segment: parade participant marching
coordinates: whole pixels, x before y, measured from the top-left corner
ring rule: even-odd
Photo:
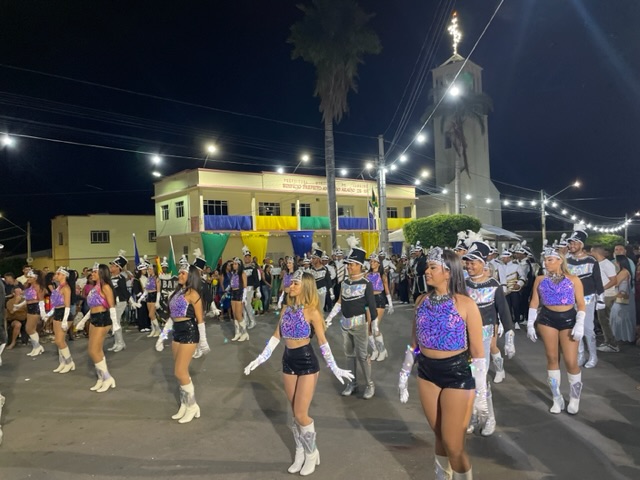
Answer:
[[[44,300],[46,290],[46,286],[44,280],[44,276],[41,271],[29,270],[26,274],[26,287],[24,291],[24,296],[27,308],[27,319],[25,329],[30,338],[32,350],[27,356],[37,356],[43,353],[44,349],[40,343],[39,335],[37,331],[38,322],[46,316]]]
[[[329,312],[333,306],[335,299],[335,287],[337,283],[337,274],[335,266],[331,262],[330,257],[324,251],[321,259],[322,263],[329,272],[330,282],[330,288],[329,286],[330,295],[325,300],[324,311]]]
[[[465,232],[466,231],[460,231],[457,235],[457,241],[453,250],[461,259],[465,255],[469,247],[469,235],[474,232],[469,231]]]
[[[578,277],[570,274],[564,256],[553,248],[546,248],[544,254],[545,275],[538,276],[535,281],[528,313],[527,335],[534,343],[537,339],[536,326],[544,344],[547,361],[547,382],[551,390],[553,402],[550,412],[556,414],[561,412],[565,406],[564,398],[560,392],[561,376],[559,365],[558,343],[562,352],[570,386],[570,400],[566,411],[571,414],[578,414],[581,391],[583,387],[578,359],[578,344],[581,343],[585,328],[585,299],[583,293],[583,284]]]
[[[310,273],[312,274],[315,280],[319,298],[319,308],[323,312],[326,301],[327,293],[333,301],[335,297],[331,287],[331,280],[329,270],[322,263],[323,251],[319,249],[318,243],[313,243],[312,248]]]
[[[517,320],[518,317],[520,294],[518,293],[524,285],[525,281],[524,273],[519,265],[512,261],[512,252],[507,249],[507,244],[502,244],[503,250],[500,256],[500,261],[498,262],[497,269],[498,280],[503,289],[506,299],[510,309],[511,318]],[[519,324],[515,322],[515,329],[520,329]]]
[[[427,289],[424,276],[426,271],[427,265],[426,257],[423,249],[419,241],[417,241],[415,247],[413,245],[410,252],[413,257],[413,261],[411,265],[411,272],[413,280],[413,300],[416,301],[419,296],[426,292]]]
[[[515,354],[513,323],[503,291],[497,280],[489,275],[489,271],[485,267],[492,248],[483,241],[474,241],[462,258],[466,263],[468,276],[465,280],[467,293],[478,306],[482,319],[483,345],[487,367],[490,356],[496,369],[494,383],[500,383],[505,379],[504,361],[496,344],[496,337],[500,321],[506,332],[505,337],[505,354],[510,360]],[[490,384],[488,381],[486,390],[488,410],[488,417],[481,433],[484,437],[494,434],[496,424]],[[475,427],[472,417],[472,423],[468,430],[469,434]]]
[[[356,370],[356,362],[359,362],[364,378],[366,387],[363,396],[365,400],[373,397],[375,393],[375,385],[371,376],[371,365],[368,353],[368,336],[371,326],[371,322],[377,318],[376,303],[372,285],[364,276],[363,268],[366,252],[358,246],[358,240],[352,236],[346,239],[351,249],[346,258],[347,267],[349,276],[342,283],[340,296],[326,320],[327,326],[331,325],[333,319],[338,313],[342,313],[340,321],[343,339],[343,347],[354,377],[342,392],[342,396],[349,396],[356,392],[358,388]]]
[[[234,319],[235,331],[235,335],[231,340],[242,342],[250,339],[247,330],[247,324],[244,316],[245,306],[248,301],[247,276],[243,269],[243,262],[237,257],[233,259],[230,287],[232,311]]]
[[[173,330],[172,352],[174,359],[174,372],[180,386],[180,406],[178,412],[171,417],[179,423],[189,423],[195,418],[200,418],[200,408],[196,402],[194,386],[189,373],[189,367],[197,347],[204,355],[210,351],[206,338],[203,308],[203,303],[201,295],[201,272],[196,266],[181,262],[178,278],[178,285],[169,298],[169,309],[171,317],[165,325],[155,347],[157,351],[162,351],[164,347],[163,340],[167,339],[169,332]]]
[[[205,301],[205,293],[211,293],[210,284],[204,280],[208,277],[205,275],[206,261],[202,256],[200,248],[196,248],[194,251],[194,260],[192,264],[197,270],[201,278],[199,294],[202,299],[202,303],[201,307],[203,311],[203,316],[202,321],[198,320],[198,326],[200,341],[196,350],[193,355],[193,358],[199,358],[203,355],[207,354],[210,350],[206,337],[206,328],[205,321],[208,305]],[[220,313],[215,304],[215,302],[212,297],[209,308],[213,308],[212,312]]]
[[[160,298],[158,292],[158,278],[154,266],[148,263],[147,264],[147,281],[145,287],[145,293],[143,296],[146,300],[149,317],[151,324],[151,332],[147,336],[148,338],[157,337],[160,335],[161,329],[157,317],[157,313],[156,313],[160,306],[159,301]]]
[[[127,348],[123,336],[123,330],[120,322],[125,311],[128,302],[133,305],[126,283],[127,279],[124,273],[124,269],[128,262],[124,255],[127,252],[120,250],[117,257],[109,263],[109,268],[111,276],[111,282],[113,286],[116,300],[116,321],[114,321],[112,329],[114,338],[114,345],[106,350],[111,351],[118,352]]]
[[[320,463],[320,455],[316,445],[315,421],[308,414],[319,375],[318,361],[310,342],[314,330],[317,337],[321,353],[328,366],[341,383],[352,380],[353,376],[349,370],[342,370],[337,365],[325,336],[324,323],[320,310],[319,298],[314,277],[299,270],[294,274],[287,299],[287,305],[280,315],[280,320],[273,335],[262,353],[244,369],[245,376],[270,358],[281,338],[285,340],[285,350],[282,361],[284,387],[292,412],[291,427],[296,447],[294,463],[288,469],[289,473],[299,473],[303,476],[312,474]]]
[[[333,254],[334,259],[334,263],[336,271],[336,284],[334,288],[334,293],[335,297],[338,297],[340,293],[340,286],[342,282],[343,282],[347,275],[346,269],[346,265],[344,261],[344,254],[341,248],[337,247]]]
[[[569,273],[580,278],[582,283],[585,305],[584,338],[588,348],[589,357],[586,359],[584,342],[580,340],[578,348],[578,365],[587,368],[594,368],[598,363],[596,338],[594,327],[594,321],[595,311],[606,308],[603,300],[601,303],[598,299],[604,292],[598,260],[584,252],[584,244],[588,236],[582,225],[576,225],[572,234],[567,241],[569,254],[566,259]]]
[[[108,265],[95,263],[90,278],[95,282],[95,286],[90,290],[86,300],[90,310],[78,324],[76,328],[80,331],[90,317],[90,330],[88,346],[88,353],[95,365],[98,380],[90,390],[100,393],[106,392],[110,388],[115,388],[116,384],[114,379],[108,371],[103,349],[104,340],[109,330],[117,319],[115,296]]]
[[[292,257],[289,256],[285,258],[285,266],[282,270],[281,275],[281,293],[278,300],[277,307],[278,312],[282,307],[282,305],[286,303],[286,298],[289,292],[291,281],[292,276],[296,270],[293,256]]]
[[[409,396],[407,386],[414,359],[416,347],[420,348],[417,356],[418,370],[418,389],[421,403],[429,424],[435,434],[435,462],[436,480],[469,480],[473,478],[471,464],[465,449],[465,433],[473,408],[477,413],[481,428],[488,415],[486,388],[487,364],[483,347],[482,318],[477,306],[467,295],[461,261],[458,255],[451,251],[436,247],[429,250],[426,282],[433,290],[418,299],[412,333],[411,343],[407,348],[398,384],[401,403],[405,403]]]
[[[242,249],[244,258],[243,265],[243,272],[245,273],[247,281],[246,286],[246,297],[247,301],[243,305],[245,320],[248,329],[253,329],[256,324],[255,316],[252,308],[251,307],[251,301],[253,300],[255,291],[258,298],[261,298],[260,287],[260,277],[257,265],[253,261],[250,250],[244,245]]]
[[[384,270],[378,256],[373,254],[369,257],[370,269],[366,276],[372,286],[376,304],[377,318],[371,322],[371,334],[369,337],[369,344],[372,350],[371,361],[383,361],[388,357],[388,352],[385,346],[383,337],[379,328],[383,317],[385,313],[385,305],[389,314],[393,314],[394,310],[392,299],[389,291],[388,276]]]
[[[68,321],[70,313],[72,291],[75,291],[75,283],[69,284],[70,275],[67,269],[61,267],[56,270],[54,278],[58,285],[56,289],[51,293],[50,300],[52,309],[51,314],[53,317],[53,328],[56,346],[58,347],[59,359],[59,366],[52,372],[64,374],[75,369],[75,365],[65,339],[67,331],[69,327]]]

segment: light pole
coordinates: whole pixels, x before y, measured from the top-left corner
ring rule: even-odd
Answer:
[[[386,252],[388,245],[388,224],[386,202],[386,166],[384,150],[384,142],[383,135],[378,135],[378,142],[379,151],[378,162],[378,182],[380,217],[380,249]]]
[[[310,160],[310,156],[307,154],[303,154],[300,158],[300,160],[294,169],[293,174],[295,174],[298,168],[302,163],[306,163]]]
[[[541,218],[541,223],[542,245],[546,237],[546,204],[548,201],[572,187],[576,188],[580,187],[580,182],[576,180],[575,182],[567,186],[559,191],[553,195],[549,196],[545,196],[545,193],[543,189],[540,190]]]

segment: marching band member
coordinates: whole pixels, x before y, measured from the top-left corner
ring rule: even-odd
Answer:
[[[378,256],[373,254],[369,257],[370,269],[365,277],[371,282],[374,293],[376,305],[377,317],[371,324],[371,334],[369,337],[369,344],[372,350],[371,361],[383,361],[388,357],[388,352],[385,346],[383,337],[379,328],[383,317],[385,313],[385,305],[389,315],[394,312],[393,302],[389,291],[388,276],[384,270]]]
[[[128,303],[133,304],[127,286],[127,279],[124,273],[124,269],[128,262],[124,255],[127,252],[120,250],[117,257],[109,263],[109,268],[111,275],[111,280],[114,290],[116,301],[116,320],[113,324],[112,328],[114,339],[114,344],[106,350],[116,353],[125,349],[126,347],[123,336],[123,330],[121,327],[120,321]]]
[[[55,342],[58,348],[59,358],[59,366],[52,372],[64,374],[75,369],[75,365],[65,339],[69,326],[68,321],[70,313],[72,291],[75,289],[75,284],[71,285],[69,283],[70,274],[68,270],[60,266],[56,272],[54,278],[58,285],[56,289],[52,292],[50,297],[51,311],[53,318],[53,327]]]

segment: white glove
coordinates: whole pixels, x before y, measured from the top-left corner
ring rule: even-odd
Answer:
[[[202,354],[204,355],[210,352],[210,348],[207,341],[206,334],[205,324],[203,321],[202,323],[198,323],[198,329],[200,337],[200,339],[198,347]]]
[[[333,319],[341,310],[341,303],[336,303],[329,314],[325,320],[326,324],[327,327],[331,326]]]
[[[14,304],[12,311],[15,312],[22,308],[26,306],[26,300],[23,300],[22,302]]]
[[[284,291],[283,291],[280,296],[277,303],[277,310],[280,310],[282,307],[284,299],[285,293]]]
[[[471,368],[472,374],[475,380],[476,386],[476,394],[474,402],[474,409],[476,413],[479,427],[482,429],[489,416],[489,411],[487,397],[487,366],[485,358],[473,358]]]
[[[509,330],[505,336],[505,356],[509,359],[513,358],[516,352],[515,347],[514,340],[515,334],[513,330]]]
[[[61,328],[65,333],[68,329],[68,318],[70,314],[70,308],[65,306],[64,311],[63,318],[61,322]]]
[[[575,341],[581,341],[584,335],[584,324],[586,313],[583,311],[578,311],[576,317],[576,321],[575,325],[572,330],[571,335]]]
[[[49,317],[46,316],[45,306],[44,301],[39,301],[38,304],[40,315],[43,320],[45,320]]]
[[[394,313],[394,308],[392,298],[390,294],[387,294],[386,297],[387,301],[386,312],[390,315]]]
[[[174,321],[170,318],[165,324],[161,333],[156,342],[155,347],[156,351],[161,352],[164,348],[164,340],[167,340],[169,334],[172,330]]]
[[[498,323],[498,327],[497,334],[498,338],[501,338],[504,333],[504,325],[503,327],[502,322],[499,321]]]
[[[602,310],[606,308],[606,306],[605,302],[598,297],[595,308],[596,311]]]
[[[399,375],[398,391],[399,393],[401,403],[406,403],[409,397],[408,386],[408,380],[410,376],[413,366],[415,362],[415,351],[408,345],[405,353],[405,357]]]
[[[329,291],[331,301],[335,301],[335,295],[332,288],[330,288]]]
[[[128,303],[131,308],[140,308],[136,306],[136,302],[133,299],[133,297],[129,297]]]
[[[84,329],[84,327],[91,314],[89,310],[81,320],[77,325],[76,323],[76,330],[80,330]]]
[[[242,300],[242,304],[245,305],[247,304],[247,288],[243,289]]]
[[[112,322],[112,331],[115,332],[121,329],[120,321],[119,320],[116,309],[114,308],[110,308],[109,311],[110,318]]]
[[[339,368],[336,363],[332,354],[329,344],[326,343],[320,346],[320,350],[326,362],[328,367],[340,382],[342,384],[344,384],[344,378],[351,382],[354,378],[354,376],[350,370],[344,370]]]
[[[222,313],[221,312],[217,307],[215,301],[212,300],[210,311],[212,312],[214,316],[218,316]]]
[[[159,310],[160,308],[160,296],[161,295],[157,294],[155,305],[156,310]]]
[[[537,309],[529,308],[528,312],[527,331],[527,337],[533,342],[537,342],[537,337],[535,329],[535,322],[537,318],[538,313]]]
[[[141,304],[142,302],[146,301],[147,295],[147,291],[143,291],[145,292],[141,294],[139,294],[137,302],[137,304]]]
[[[196,359],[202,357],[203,354],[201,350],[199,345],[198,345],[192,357],[192,358]]]
[[[251,371],[252,371],[260,365],[268,360],[271,356],[273,352],[280,342],[280,340],[274,336],[272,336],[265,347],[263,351],[259,354],[257,358],[247,365],[244,370],[245,375],[249,375]]]
[[[262,297],[262,293],[261,295],[260,289],[256,289],[256,298],[261,299]]]

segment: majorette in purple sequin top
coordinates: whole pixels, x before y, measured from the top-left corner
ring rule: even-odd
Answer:
[[[283,288],[289,288],[291,284],[291,279],[293,275],[292,273],[286,272],[283,277]]]
[[[189,316],[187,313],[189,305],[190,305],[184,296],[184,292],[181,291],[174,294],[171,298],[169,302],[170,316],[173,318],[181,318]]]
[[[59,287],[51,293],[50,298],[50,303],[52,308],[63,307],[64,307],[64,297],[61,292]]]
[[[453,299],[448,299],[441,302],[432,302],[428,296],[420,305],[417,309],[416,316],[416,323],[417,339],[420,347],[430,349],[442,351],[452,351],[467,349],[467,333],[466,324],[459,314],[453,303]]]
[[[146,290],[151,292],[156,291],[157,291],[157,277],[153,276],[150,276],[145,287]]]
[[[230,280],[230,285],[232,289],[236,289],[240,288],[240,278],[238,274],[237,273],[233,273]]]
[[[299,306],[287,306],[281,320],[280,331],[282,338],[287,339],[296,339],[296,340],[308,338],[310,337],[311,331],[310,325],[306,320],[304,316],[303,307]]]
[[[26,301],[31,301],[38,300],[38,296],[35,287],[31,286],[24,290],[24,297]]]
[[[371,282],[373,289],[374,292],[382,292],[384,289],[383,282],[381,277],[379,273],[375,272],[376,273],[368,273],[367,275],[367,279]]]
[[[104,297],[100,294],[96,287],[92,288],[87,296],[87,303],[90,308],[101,307],[106,307],[106,301]]]
[[[541,301],[544,306],[560,306],[573,305],[575,302],[574,286],[572,282],[569,278],[565,277],[556,284],[550,277],[544,277],[540,283],[538,289]]]

